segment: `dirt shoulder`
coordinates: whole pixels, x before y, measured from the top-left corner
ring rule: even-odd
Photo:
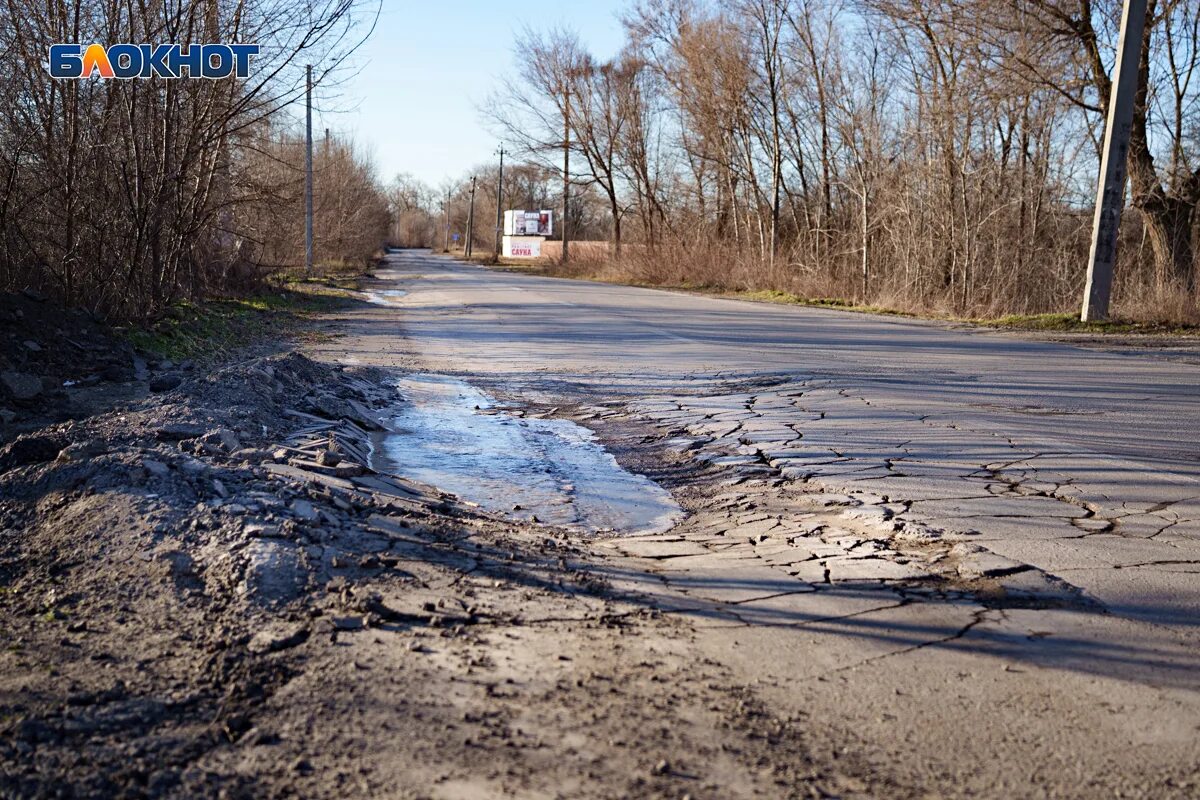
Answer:
[[[151,377],[146,360],[110,328],[85,313],[65,311],[35,292],[0,295],[0,445],[21,433],[39,428],[46,423],[88,416],[108,405],[146,395]]]
[[[65,309],[34,291],[0,294],[0,445],[49,424],[84,419],[119,405],[145,400],[169,391],[238,355],[265,354],[287,350],[294,341],[318,339],[329,334],[320,328],[317,315],[350,302],[357,294],[346,287],[358,277],[334,274],[306,279],[281,280],[243,298],[216,299],[200,304],[182,302],[168,307],[161,318],[122,325],[109,324],[84,311]]]
[[[236,360],[204,374],[183,375],[175,388],[87,418],[49,424],[18,436],[0,449],[0,713],[0,797],[756,797],[852,795],[868,787],[832,756],[816,757],[798,720],[774,717],[752,691],[714,660],[694,657],[689,626],[663,616],[636,593],[614,587],[600,555],[558,530],[507,523],[424,486],[374,473],[365,461],[371,432],[395,398],[382,371],[324,365],[289,353]]]

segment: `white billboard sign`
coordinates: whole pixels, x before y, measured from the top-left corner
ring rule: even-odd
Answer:
[[[553,210],[544,209],[535,211],[523,210],[509,210],[504,213],[504,234],[511,236],[539,236],[548,237],[553,235]]]
[[[544,237],[540,236],[513,236],[505,235],[502,240],[502,256],[510,258],[526,258],[535,259],[541,257],[541,247]]]

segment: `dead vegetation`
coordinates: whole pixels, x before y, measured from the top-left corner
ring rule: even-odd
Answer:
[[[564,29],[527,33],[517,46],[519,76],[493,97],[485,116],[543,170],[561,171],[564,145],[571,156],[573,238],[591,238],[588,219],[599,214],[613,247],[611,263],[583,265],[582,273],[642,284],[698,287],[733,292],[775,290],[809,298],[829,297],[907,311],[978,317],[1072,311],[1079,304],[1087,261],[1095,178],[1121,4],[1115,0],[1097,3],[895,0],[817,4],[780,0],[642,0],[626,10],[626,45],[611,62],[594,60],[581,36]],[[1114,309],[1120,317],[1145,322],[1196,323],[1196,209],[1200,194],[1196,157],[1196,71],[1200,63],[1200,27],[1194,3],[1151,2],[1130,157],[1130,204],[1122,230]]]
[[[0,89],[0,291],[34,289],[67,306],[117,320],[152,318],[172,303],[253,288],[267,271],[303,264],[303,150],[296,137],[294,104],[304,96],[304,63],[315,63],[319,94],[355,46],[365,10],[356,2],[291,4],[256,0],[230,6],[193,2],[130,9],[111,4],[33,7],[7,3],[0,12],[0,42],[14,62]],[[197,80],[53,80],[44,67],[48,45],[58,42],[168,42],[256,42],[262,47],[247,79]],[[387,237],[386,203],[366,160],[346,142],[327,136],[315,152],[317,262],[365,262]]]

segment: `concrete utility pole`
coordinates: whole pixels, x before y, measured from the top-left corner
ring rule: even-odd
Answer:
[[[501,254],[502,234],[503,205],[502,201],[503,193],[503,179],[504,157],[505,153],[503,144],[501,144],[498,151],[499,157],[499,174],[497,187],[496,206],[495,241],[495,256],[498,260]]]
[[[1093,232],[1083,307],[1081,317],[1082,321],[1103,320],[1108,317],[1112,281],[1127,173],[1127,159],[1142,43],[1146,19],[1147,0],[1125,0],[1117,55],[1108,112],[1094,215]]]
[[[570,90],[569,83],[564,83],[564,128],[563,151],[563,196],[562,200],[563,214],[560,222],[562,245],[562,263],[566,264],[569,260],[569,237],[568,224],[570,183],[569,168],[569,128]]]
[[[311,274],[313,270],[313,170],[312,151],[313,147],[312,134],[312,65],[306,65],[306,144],[305,167],[305,264],[306,274]]]
[[[443,252],[449,252],[449,210],[451,191],[447,189],[446,199],[443,206],[444,210],[445,225],[444,226],[444,237]]]
[[[465,257],[470,258],[473,251],[472,241],[473,237],[473,225],[474,207],[476,188],[476,177],[472,175],[469,202],[469,208],[466,232],[466,239],[464,247],[464,253]]]

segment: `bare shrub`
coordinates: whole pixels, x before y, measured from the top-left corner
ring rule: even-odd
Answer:
[[[278,218],[277,210],[293,204],[297,175],[293,168],[265,169],[277,127],[286,127],[284,111],[303,91],[305,62],[317,64],[318,82],[354,48],[360,15],[356,0],[249,0],[232,4],[187,1],[169,4],[31,4],[12,1],[0,6],[0,41],[10,64],[0,88],[0,289],[35,288],[64,302],[118,319],[153,315],[169,303],[227,289],[253,278],[270,248],[263,219]],[[255,42],[263,47],[247,80],[52,80],[42,66],[50,43],[69,42]],[[347,246],[361,251],[361,241],[347,239]]]

